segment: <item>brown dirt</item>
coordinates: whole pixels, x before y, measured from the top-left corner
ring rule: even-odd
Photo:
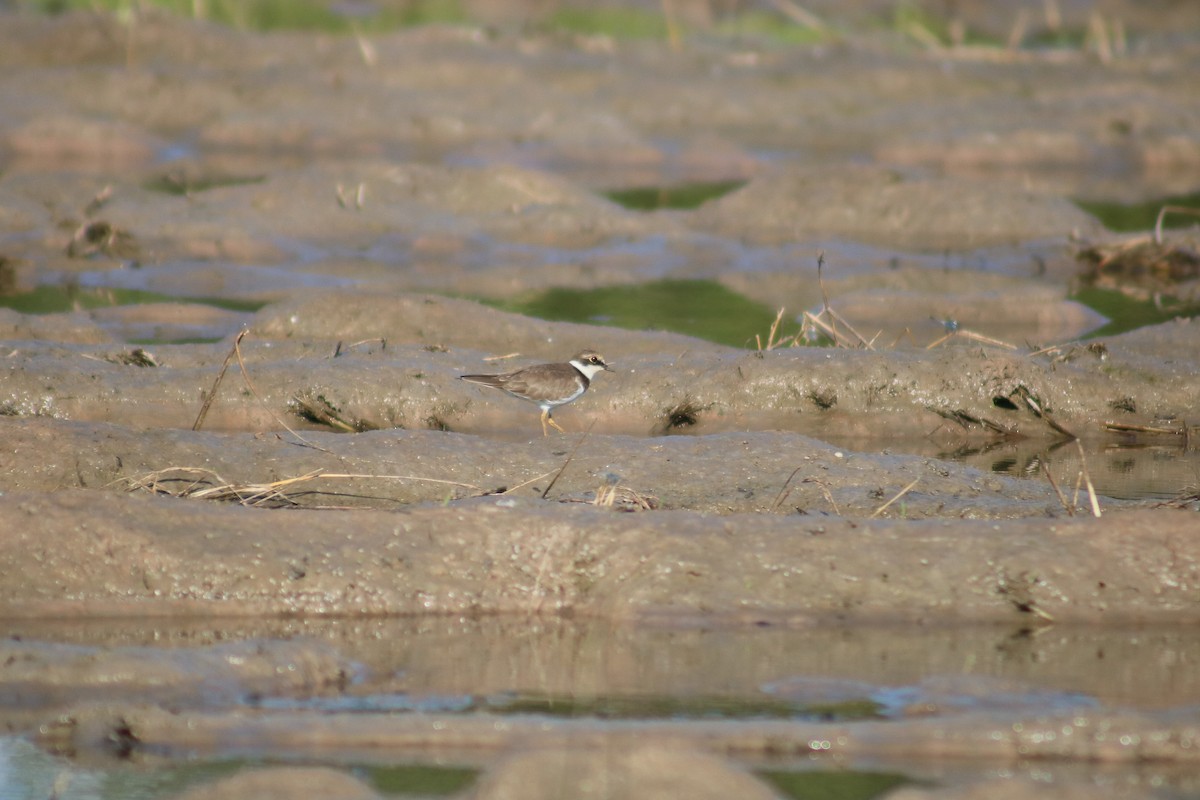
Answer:
[[[8,295],[40,285],[157,291],[157,302],[41,315],[2,310],[0,502],[0,691],[7,730],[77,759],[192,753],[351,762],[386,751],[491,769],[470,796],[505,797],[533,782],[552,792],[566,774],[604,796],[670,796],[683,775],[712,795],[774,795],[752,768],[829,754],[844,766],[883,765],[951,787],[901,789],[894,797],[987,796],[1048,784],[1067,792],[1097,789],[1080,765],[1111,761],[1118,787],[1194,789],[1200,560],[1195,509],[1196,322],[1178,321],[1081,344],[1097,315],[1070,299],[1080,245],[1113,240],[1072,198],[1135,200],[1195,190],[1200,110],[1195,67],[1200,48],[1175,3],[1061,3],[1067,25],[1126,24],[1130,49],[929,47],[890,22],[890,5],[804,3],[840,25],[824,42],[798,46],[712,35],[700,4],[688,5],[685,47],[539,33],[537,7],[487,3],[491,28],[428,28],[370,37],[371,60],[352,36],[244,33],[142,11],[125,23],[109,15],[0,13],[0,288]],[[630,286],[661,278],[711,279],[792,316],[830,304],[875,341],[875,349],[785,348],[759,353],[673,334],[531,320],[463,298],[517,298],[544,287]],[[872,702],[890,692],[912,693],[884,718],[851,723],[796,720],[612,721],[444,711],[444,697],[673,697]],[[542,439],[533,407],[456,380],[458,375],[562,358],[586,346],[601,350],[618,368],[555,417],[572,433]],[[252,770],[183,792],[180,797],[290,795],[375,796],[374,788],[335,770]],[[692,211],[630,212],[596,191],[699,180],[745,180],[744,187]],[[1005,36],[1015,21],[992,4],[953,3],[967,29]],[[335,433],[296,414],[304,400],[361,433]],[[948,319],[1016,348],[963,335],[927,350]],[[946,766],[956,760],[1011,770],[1010,783]],[[1126,491],[1128,474],[1175,502],[1164,508]],[[268,303],[258,313],[219,310],[195,297]],[[382,713],[369,704],[417,697],[412,713]],[[1092,518],[1083,476],[1097,485],[1103,517]],[[1131,439],[1108,422],[1167,430]],[[366,713],[319,709],[337,701],[362,701]],[[138,344],[205,337],[217,343]]]

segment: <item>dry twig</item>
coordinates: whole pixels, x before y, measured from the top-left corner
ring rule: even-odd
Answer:
[[[204,401],[192,427],[193,431],[199,431],[212,404],[216,397],[218,388],[222,381],[238,346],[242,340],[248,333],[248,329],[242,329],[238,334],[232,347],[226,356],[218,373]]]
[[[909,492],[919,481],[919,477],[911,482],[899,492],[885,503],[875,510],[870,516],[871,519],[878,517],[881,513]]]
[[[1045,459],[1040,459],[1040,465],[1050,484],[1064,508],[1068,516],[1074,516],[1074,507],[1066,501],[1065,497],[1054,478]]]
[[[1088,471],[1086,460],[1086,456],[1080,441],[1077,439],[1075,440],[1081,461],[1081,474],[1087,489],[1088,495],[1093,516],[1097,518],[1101,517],[1101,511],[1096,493]]]
[[[579,448],[586,439],[595,423],[594,419],[571,451],[566,460],[541,495],[541,499],[546,499],[550,491],[573,459]]]

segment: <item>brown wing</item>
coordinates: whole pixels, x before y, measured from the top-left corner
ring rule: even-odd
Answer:
[[[586,386],[587,380],[571,364],[541,364],[510,373],[495,375],[464,375],[461,379],[478,384],[495,388],[538,402],[549,399],[555,400],[571,394],[575,390],[577,378],[583,377]]]
[[[495,388],[502,388],[504,379],[510,376],[502,375],[463,375],[459,378],[465,381]]]

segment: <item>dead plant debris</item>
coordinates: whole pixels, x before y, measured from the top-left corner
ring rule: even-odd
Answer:
[[[1015,579],[1009,576],[1006,570],[1002,569],[997,581],[997,592],[1008,599],[1018,611],[1035,615],[1048,622],[1054,622],[1054,616],[1039,606],[1033,592],[1034,588],[1042,583],[1038,577],[1023,571],[1017,575]]]
[[[321,393],[314,389],[294,396],[291,402],[291,411],[306,421],[345,432],[361,432],[378,429],[379,426],[364,419],[347,415]]]
[[[1182,242],[1166,243],[1147,235],[1112,243],[1088,245],[1076,253],[1076,260],[1084,267],[1078,278],[1086,285],[1110,289],[1127,290],[1131,288],[1160,291],[1171,290],[1183,282],[1200,278],[1200,254],[1194,247]]]
[[[962,409],[945,409],[927,405],[926,409],[939,416],[958,425],[963,428],[968,430],[974,427],[980,427],[1004,437],[1019,437],[1023,435],[1016,429],[1009,427],[990,419],[972,414]]]
[[[317,469],[299,476],[267,482],[235,483],[226,480],[213,470],[196,467],[171,467],[151,472],[136,478],[123,479],[128,491],[142,491],[182,498],[202,499],[236,503],[246,506],[274,508],[301,507],[300,497],[318,495],[345,496],[346,493],[311,485],[317,481],[371,480],[380,481],[400,481],[434,483],[468,490],[476,496],[487,493],[475,485],[450,480],[408,475],[332,473]],[[354,497],[374,499],[387,502],[403,502],[386,496],[369,496],[356,493]]]
[[[131,350],[107,354],[103,357],[105,361],[126,366],[147,367],[159,367],[160,364],[153,354],[143,348],[135,348]]]
[[[659,506],[658,497],[640,492],[617,482],[606,482],[596,490],[591,504],[600,507],[610,508],[621,511],[630,512],[656,510]]]
[[[671,407],[665,410],[663,418],[662,428],[663,432],[667,432],[693,426],[697,424],[700,415],[704,409],[699,405],[689,398],[685,398]]]
[[[68,256],[74,258],[84,258],[97,255],[120,259],[135,259],[139,253],[139,247],[133,234],[102,220],[84,222],[74,232],[66,250]]]
[[[837,405],[838,399],[837,391],[831,389],[821,390],[812,389],[806,394],[807,398],[811,401],[821,410],[828,410]]]

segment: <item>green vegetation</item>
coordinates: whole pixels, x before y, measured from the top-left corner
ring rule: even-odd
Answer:
[[[645,187],[604,191],[603,195],[626,208],[642,211],[665,209],[690,210],[698,207],[709,200],[723,196],[744,185],[746,181],[734,180],[732,181],[702,182],[660,187]]]
[[[16,0],[17,8],[54,15],[74,10],[104,10],[130,20],[141,5],[152,5],[181,16],[203,19],[243,30],[319,30],[340,33],[355,31],[378,32],[429,24],[474,24],[462,0],[412,0],[364,5],[361,11],[344,11],[328,0],[144,0]],[[658,7],[580,6],[555,8],[546,18],[530,23],[541,30],[587,36],[607,36],[623,40],[668,39],[668,22]],[[827,31],[795,24],[778,14],[748,10],[720,17],[710,30],[714,35],[732,37],[755,37],[787,44],[811,43],[827,38]]]
[[[463,24],[469,21],[460,0],[414,0],[399,4],[381,4],[368,13],[357,15],[339,12],[337,4],[319,0],[162,0],[152,0],[153,5],[181,16],[201,18],[243,30],[321,30],[333,32],[348,32],[356,28],[365,31],[382,31],[425,24]],[[19,7],[50,14],[80,9],[101,9],[125,16],[130,15],[139,4],[129,0],[16,0]]]
[[[1146,326],[1159,324],[1180,317],[1200,317],[1200,304],[1175,301],[1157,304],[1151,299],[1140,300],[1118,290],[1089,287],[1076,292],[1071,298],[1089,307],[1108,318],[1109,322],[1086,335],[1089,339],[1122,333]]]
[[[1159,212],[1165,206],[1181,207],[1200,211],[1200,191],[1190,194],[1134,203],[1075,200],[1075,204],[1098,219],[1110,230],[1116,232],[1131,232],[1148,231],[1154,229]],[[1164,219],[1163,228],[1182,228],[1196,224],[1200,218],[1197,214],[1179,213],[1167,213]]]
[[[662,14],[641,9],[597,6],[589,8],[575,7],[562,7],[553,12],[544,27],[579,35],[606,35],[621,39],[665,39],[667,34],[667,24]]]
[[[894,7],[891,23],[892,28],[911,37],[919,42],[927,45],[935,43],[940,46],[948,46],[952,44],[999,46],[1001,43],[994,39],[984,37],[964,28],[961,41],[954,41],[955,37],[950,19],[931,12],[918,3],[912,2],[900,2]]]
[[[769,697],[760,698],[709,696],[630,695],[580,696],[523,694],[489,700],[485,710],[495,713],[512,714],[537,714],[561,717],[595,717],[605,719],[695,719],[704,718],[727,719],[768,718],[777,719],[852,720],[879,719],[882,706],[866,698],[833,703],[805,704]]]
[[[376,766],[368,766],[361,769],[368,781],[379,791],[388,794],[421,795],[441,796],[455,794],[469,787],[475,780],[479,771],[473,769],[410,764],[412,765]]]
[[[233,186],[265,183],[266,177],[262,175],[240,176],[220,175],[191,176],[183,174],[168,173],[143,181],[143,188],[177,196],[188,196],[212,189]]]
[[[644,284],[613,286],[584,290],[554,288],[528,298],[506,301],[489,301],[491,305],[510,311],[543,319],[607,325],[636,330],[652,329],[676,332],[736,347],[753,347],[755,334],[766,335],[775,319],[775,312],[711,280],[663,280]],[[798,333],[799,326],[793,323],[779,331],[780,338]]]
[[[830,39],[830,30],[790,23],[777,15],[761,11],[748,9],[716,24],[716,33],[738,38],[763,39],[786,45],[800,45],[821,43]]]
[[[781,791],[784,796],[796,800],[869,800],[901,786],[916,784],[913,780],[901,774],[873,772],[816,770],[812,771],[786,771],[768,770],[757,773]]]
[[[261,308],[266,303],[222,298],[181,298],[140,290],[106,288],[100,289],[87,289],[70,286],[53,286],[45,285],[21,294],[0,296],[0,306],[28,314],[47,314],[116,306],[165,302],[180,302],[201,304],[236,312],[253,312]]]

